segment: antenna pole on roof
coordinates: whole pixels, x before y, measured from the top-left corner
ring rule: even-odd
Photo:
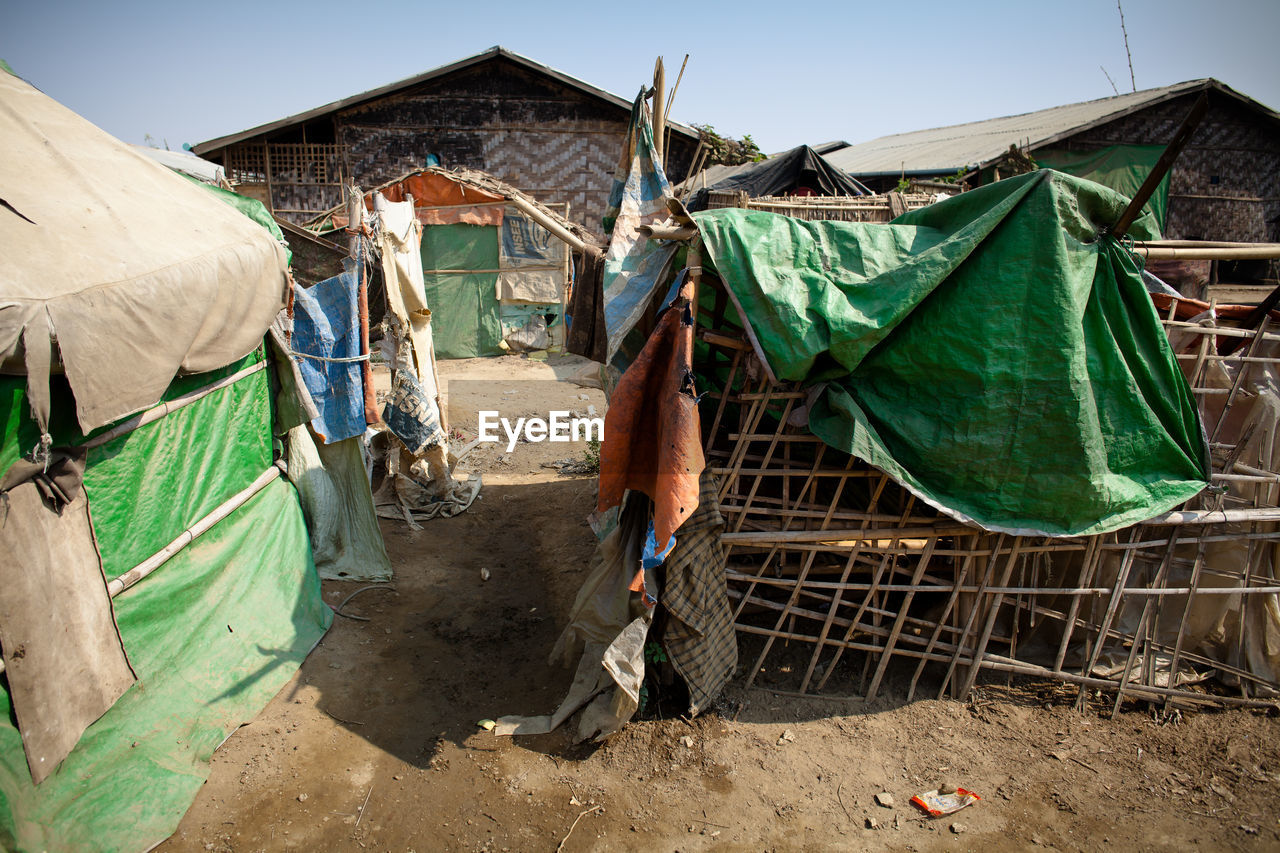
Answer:
[[[1125,25],[1122,6],[1119,0],[1117,0],[1117,7],[1119,11],[1123,37],[1130,74],[1132,91],[1136,91],[1136,83],[1134,75],[1131,55],[1127,38],[1127,32]]]

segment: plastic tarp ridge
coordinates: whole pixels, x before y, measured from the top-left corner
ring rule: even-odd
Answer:
[[[1195,400],[1164,335],[1131,253],[1099,232],[1117,220],[1127,203],[1121,195],[1097,184],[1046,169],[996,183],[901,216],[891,224],[806,222],[766,213],[722,209],[694,214],[712,260],[776,379],[825,384],[809,409],[809,429],[826,443],[874,464],[946,514],[992,530],[1058,536],[1111,531],[1176,507],[1208,485],[1207,453]],[[1140,239],[1156,232],[1151,216],[1144,216],[1131,232]]]
[[[803,189],[821,196],[862,196],[872,194],[863,184],[834,165],[810,146],[801,146],[757,162],[731,166],[712,166],[687,179],[679,187],[680,191],[691,192],[687,204],[689,210],[701,210],[706,208],[710,191],[742,191],[752,198],[781,195]]]
[[[261,201],[202,181],[188,174],[183,175],[210,193],[215,197],[239,211],[268,231],[271,235],[284,249],[287,263],[292,263],[292,252],[281,228],[271,213]]]

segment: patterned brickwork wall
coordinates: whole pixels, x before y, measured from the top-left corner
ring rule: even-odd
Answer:
[[[1280,127],[1230,98],[1211,93],[1209,110],[1171,172],[1169,214],[1166,238],[1280,243]],[[1062,143],[1067,147],[1084,150],[1117,144],[1167,144],[1190,110],[1198,94],[1173,99],[1077,135]]]

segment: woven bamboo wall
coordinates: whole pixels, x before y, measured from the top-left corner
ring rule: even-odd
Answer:
[[[338,173],[364,187],[376,186],[427,165],[428,155],[435,154],[442,166],[483,170],[546,203],[570,205],[570,219],[599,232],[629,116],[629,110],[499,57],[331,115],[313,118],[302,131],[302,139],[326,138],[314,163],[284,163],[280,175],[271,175],[271,201],[276,213],[298,223],[342,203],[342,187],[331,178]],[[233,182],[245,179],[247,187],[265,186],[264,139],[260,137],[240,142],[221,152],[207,152],[216,160],[226,160]],[[673,183],[684,179],[697,143],[679,134],[669,135],[668,174]],[[298,128],[280,130],[271,144],[290,156],[298,146]]]
[[[1258,242],[1280,241],[1280,138],[1275,125],[1231,100],[1211,93],[1209,110],[1170,174],[1168,238]],[[1058,145],[1084,151],[1114,144],[1167,144],[1190,110],[1199,93],[1173,99],[1069,138]]]
[[[363,186],[373,186],[425,165],[428,153],[437,155],[445,167],[463,166],[485,171],[549,204],[570,203],[570,218],[594,230],[599,230],[628,118],[617,107],[504,60],[494,60],[337,115],[339,139],[347,146],[352,175]],[[673,135],[670,163],[678,181],[695,144]]]

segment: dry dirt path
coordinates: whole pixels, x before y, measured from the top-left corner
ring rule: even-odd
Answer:
[[[163,851],[557,851],[597,850],[1069,850],[1278,849],[1280,843],[1280,720],[1253,712],[1201,713],[1161,724],[1139,710],[1112,719],[1071,710],[1072,691],[1050,685],[988,683],[970,703],[929,700],[903,704],[902,684],[891,683],[877,703],[798,699],[733,687],[719,709],[700,718],[637,721],[604,745],[575,746],[562,734],[503,740],[477,727],[477,721],[509,713],[545,713],[556,707],[570,674],[546,664],[595,542],[584,520],[594,504],[594,479],[562,476],[540,464],[581,452],[566,445],[522,444],[507,456],[492,446],[465,461],[485,475],[483,497],[464,515],[428,522],[422,532],[388,521],[382,527],[396,574],[395,589],[364,592],[346,608],[369,622],[340,618],[301,669],[254,721],[238,730],[214,756],[211,777]],[[576,372],[581,363],[507,358],[445,363],[445,376],[490,381],[454,387],[454,413],[490,401],[503,410],[604,409],[602,393],[553,379]],[[941,780],[973,790],[984,799],[951,818],[922,821],[907,800]],[[325,599],[335,606],[360,585],[325,582]],[[475,421],[456,414],[453,425],[474,433]],[[879,793],[891,794],[892,808],[875,803]]]

